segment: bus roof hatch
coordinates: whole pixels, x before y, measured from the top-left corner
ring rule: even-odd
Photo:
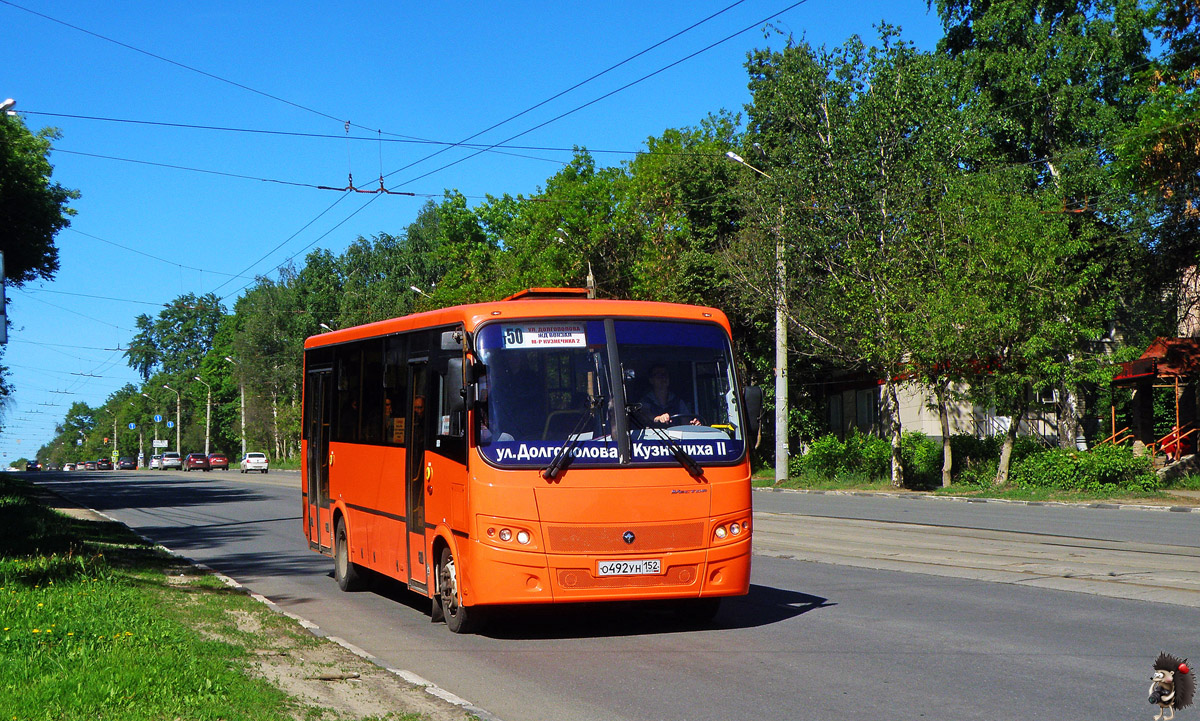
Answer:
[[[518,292],[503,299],[503,301],[551,299],[586,299],[589,291],[585,288],[530,288]]]

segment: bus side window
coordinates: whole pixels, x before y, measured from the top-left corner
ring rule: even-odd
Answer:
[[[333,440],[343,442],[358,442],[358,425],[360,413],[361,373],[361,345],[351,344],[337,349],[337,379],[336,390],[337,420]]]
[[[401,446],[405,445],[405,433],[408,371],[407,358],[407,336],[393,336],[385,339],[384,352],[384,369],[383,388],[384,402],[382,423],[383,427],[383,444]]]
[[[363,349],[363,370],[362,379],[360,441],[367,443],[380,443],[383,439],[383,395],[382,391],[383,383],[382,340],[372,340],[367,342]]]

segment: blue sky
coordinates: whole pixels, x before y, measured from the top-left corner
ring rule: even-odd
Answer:
[[[749,100],[743,63],[748,50],[783,45],[781,37],[764,37],[763,19],[815,45],[837,45],[855,33],[869,40],[881,19],[899,26],[921,49],[933,49],[941,31],[924,0],[844,3],[827,0],[743,0],[582,3],[240,2],[0,0],[0,99],[12,97],[31,130],[54,125],[63,132],[52,156],[55,181],[81,192],[70,227],[57,235],[61,268],[54,281],[9,292],[10,341],[4,356],[15,392],[4,412],[0,462],[34,455],[74,400],[96,405],[127,382],[140,381],[122,356],[139,313],[153,314],[179,294],[216,292],[228,307],[253,279],[320,246],[337,253],[358,236],[403,232],[426,199],[456,189],[471,198],[535,192],[581,145],[596,152],[598,164],[617,164],[667,128],[696,125],[710,111],[740,111]],[[458,142],[511,117],[715,14],[710,20],[582,86],[471,141],[496,144],[610,93],[614,93],[508,143],[532,148],[485,153],[442,168],[475,152],[456,147],[423,161],[442,146],[420,141]],[[310,186],[345,187],[350,172],[357,188],[377,188],[382,171],[387,188],[416,193],[416,197],[336,193]],[[626,89],[619,89],[683,59],[680,63]]]

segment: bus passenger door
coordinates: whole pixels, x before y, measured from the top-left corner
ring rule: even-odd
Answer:
[[[329,482],[329,449],[332,402],[332,368],[314,369],[308,373],[305,400],[307,404],[308,441],[306,462],[307,488],[307,524],[306,533],[310,547],[327,554],[332,552],[332,539]]]
[[[408,586],[425,593],[429,585],[429,560],[426,556],[425,508],[427,483],[425,453],[429,424],[427,416],[429,403],[428,362],[424,359],[409,363],[409,387],[411,395],[408,411],[408,427],[409,431],[405,487],[407,531]]]

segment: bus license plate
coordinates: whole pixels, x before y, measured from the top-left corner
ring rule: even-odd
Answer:
[[[661,561],[657,559],[641,559],[637,560],[608,560],[598,562],[597,571],[599,576],[649,575],[656,575],[661,573]]]

